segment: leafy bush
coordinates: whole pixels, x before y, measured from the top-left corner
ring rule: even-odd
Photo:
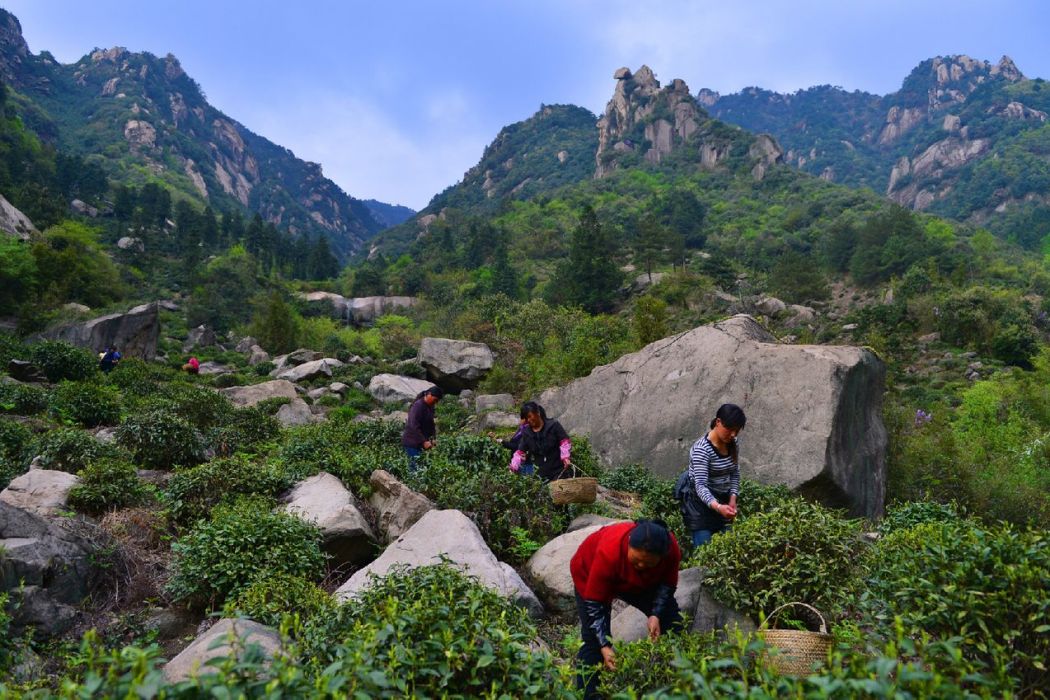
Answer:
[[[38,454],[42,468],[75,473],[87,467],[92,461],[111,454],[117,450],[111,445],[103,444],[88,432],[74,428],[60,428],[48,432],[40,441]]]
[[[112,387],[93,382],[81,381],[64,381],[53,391],[50,401],[50,410],[59,419],[78,423],[86,427],[95,427],[101,425],[115,425],[120,421],[121,407],[120,394]]]
[[[49,401],[49,393],[44,389],[35,385],[14,383],[10,384],[0,384],[0,411],[8,412],[25,416],[39,414],[47,408]]]
[[[295,481],[286,471],[272,464],[257,464],[243,457],[230,458],[213,460],[191,468],[177,470],[165,489],[167,504],[173,521],[181,525],[188,525],[206,517],[215,505],[233,500],[239,496],[252,494],[274,497],[293,485]]]
[[[22,424],[8,419],[0,419],[0,456],[19,461],[27,458],[27,453],[34,440],[32,432]]]
[[[314,618],[320,616],[327,617],[334,613],[337,606],[333,598],[314,583],[302,577],[283,573],[265,572],[235,596],[226,601],[223,611],[223,617],[245,617],[275,628],[280,627],[283,617],[297,613],[302,624],[308,624]]]
[[[164,386],[160,394],[151,401],[145,410],[163,409],[188,422],[202,432],[223,424],[233,413],[234,407],[227,397],[205,386],[182,382],[174,382]]]
[[[793,601],[807,602],[832,618],[839,613],[857,582],[856,560],[862,546],[858,539],[858,522],[841,519],[839,515],[820,506],[798,499],[740,521],[698,550],[708,574],[705,583],[719,600],[751,616],[768,615],[778,606]]]
[[[231,373],[229,374],[221,374],[214,376],[213,385],[217,388],[226,388],[244,385],[248,383],[247,379],[243,376],[237,373]]]
[[[80,480],[71,490],[68,498],[69,503],[75,510],[92,515],[98,515],[106,511],[136,505],[142,502],[148,495],[149,491],[146,485],[138,478],[136,470],[132,464],[118,459],[106,458],[94,461],[78,473]]]
[[[371,492],[369,477],[374,469],[384,469],[399,474],[405,460],[400,441],[402,425],[392,421],[371,421],[358,423],[331,421],[324,424],[304,427],[292,430],[276,457],[295,478],[303,478],[323,470],[336,475],[359,497],[367,497]]]
[[[878,531],[883,535],[907,529],[921,524],[941,522],[953,522],[959,520],[961,516],[954,503],[945,504],[928,501],[910,501],[896,504],[889,507],[885,516],[879,524]]]
[[[925,633],[939,640],[955,639],[964,657],[985,664],[998,681],[1023,698],[1050,687],[1050,674],[1044,662],[1050,657],[1050,576],[1050,538],[1045,531],[1017,531],[1006,525],[988,529],[967,521],[929,522],[891,533],[877,543],[863,606],[872,622],[890,636],[893,625],[901,624],[906,635],[917,637]]]
[[[390,572],[357,595],[352,603],[342,605],[334,615],[316,617],[304,636],[306,655],[325,679],[335,676],[343,680],[338,690],[345,697],[518,697],[576,698],[570,668],[556,666],[551,656],[529,650],[537,632],[524,610],[446,564]]]
[[[124,358],[106,377],[107,381],[118,387],[125,396],[141,398],[154,396],[165,383],[174,379],[177,375],[169,369],[157,364],[148,363],[138,358]]]
[[[783,484],[775,484],[765,485],[749,479],[741,479],[740,490],[738,501],[740,512],[736,522],[742,522],[747,518],[761,513],[765,513],[799,499],[800,497]]]
[[[272,502],[259,498],[243,498],[235,504],[214,508],[211,520],[198,522],[187,535],[173,544],[173,573],[167,588],[174,599],[214,607],[251,584],[260,571],[289,574],[315,581],[323,573],[325,558],[321,551],[321,532],[316,526],[287,513],[271,512]]]
[[[281,425],[275,418],[254,407],[248,407],[234,410],[222,426],[214,429],[209,433],[208,440],[220,456],[229,456],[257,445],[276,439],[281,434]]]
[[[521,528],[534,541],[545,542],[560,534],[567,523],[568,512],[559,509],[552,504],[547,487],[538,479],[518,476],[508,471],[509,453],[489,439],[475,436],[457,435],[440,439],[437,447],[424,455],[423,468],[413,475],[405,474],[404,458],[399,459],[393,470],[411,487],[430,497],[439,507],[461,510],[475,522],[489,546],[498,557],[520,563],[519,535],[515,537],[515,530]]]
[[[147,468],[168,469],[177,466],[188,466],[204,461],[204,441],[199,431],[186,420],[161,410],[153,410],[142,414],[128,417],[116,432],[117,442],[130,451],[137,463]]]
[[[252,370],[256,376],[264,377],[269,375],[276,367],[272,361],[266,361],[256,364],[252,369]]]
[[[95,375],[97,371],[98,361],[97,357],[88,351],[71,345],[62,341],[43,341],[30,347],[30,361],[42,371],[49,381],[56,382],[63,380],[70,380],[77,381],[87,379]]]
[[[29,355],[29,348],[24,345],[17,337],[9,333],[4,332],[0,332],[0,367],[6,368],[12,359],[26,359]]]

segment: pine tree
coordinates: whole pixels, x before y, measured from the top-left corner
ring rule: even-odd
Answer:
[[[611,309],[622,281],[622,276],[613,259],[612,241],[600,224],[594,211],[590,206],[584,206],[578,227],[573,232],[569,256],[559,267],[550,296],[552,301],[579,305],[593,314]]]

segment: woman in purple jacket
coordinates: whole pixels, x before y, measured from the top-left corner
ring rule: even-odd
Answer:
[[[417,469],[417,458],[422,454],[423,450],[431,449],[435,444],[436,434],[436,427],[434,417],[434,407],[444,394],[440,387],[434,386],[420,393],[410,407],[402,437],[402,444],[408,458],[408,471],[413,474]]]

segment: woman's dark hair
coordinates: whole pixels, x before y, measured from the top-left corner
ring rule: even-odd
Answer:
[[[417,395],[415,400],[418,400],[428,395],[431,395],[440,400],[443,398],[445,391],[436,385],[421,392]]]
[[[727,428],[732,429],[741,429],[745,427],[746,421],[746,417],[742,409],[738,405],[726,403],[720,406],[710,424],[710,428],[714,428],[717,420],[721,420],[723,425]]]
[[[545,410],[542,406],[535,402],[530,401],[523,404],[520,411],[520,417],[524,419],[528,416],[529,413],[536,413],[540,416],[542,420],[546,421],[547,417]]]
[[[661,556],[665,556],[670,551],[671,543],[671,537],[666,523],[658,519],[638,519],[629,536],[628,543],[630,547]]]

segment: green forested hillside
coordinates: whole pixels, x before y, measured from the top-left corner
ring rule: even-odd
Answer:
[[[960,56],[929,59],[914,69],[897,92],[882,97],[825,85],[783,95],[753,87],[725,97],[701,90],[700,99],[714,115],[752,131],[774,134],[787,151],[785,160],[803,171],[852,186],[871,188],[906,206],[982,225],[998,235],[1036,251],[1049,233],[1050,165],[1046,145],[1050,99],[1042,78],[1026,79],[1007,57],[995,65]]]
[[[338,257],[347,257],[382,227],[364,203],[347,195],[323,175],[319,165],[299,160],[289,151],[257,135],[209,105],[197,83],[183,71],[174,55],[160,58],[146,52],[134,53],[122,48],[97,49],[70,66],[58,63],[46,51],[36,55],[28,51],[16,18],[2,10],[0,38],[0,76],[18,96],[12,102],[28,128],[61,151],[87,160],[117,183],[139,187],[151,182],[163,185],[178,199],[187,199],[200,209],[206,206],[219,213],[238,213],[249,218],[254,214],[294,235],[310,238],[325,234]]]

